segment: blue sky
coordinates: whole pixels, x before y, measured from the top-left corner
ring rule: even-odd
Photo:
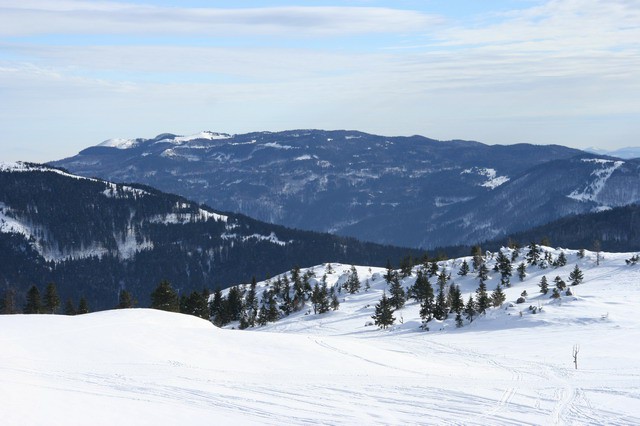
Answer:
[[[83,148],[113,137],[151,137],[164,132],[190,134],[205,130],[234,133],[301,128],[352,129],[387,135],[419,134],[438,139],[472,139],[491,144],[530,143],[609,148],[639,145],[640,105],[640,4],[637,0],[385,1],[169,1],[0,0],[0,125],[3,147],[0,160],[47,161],[73,155]]]

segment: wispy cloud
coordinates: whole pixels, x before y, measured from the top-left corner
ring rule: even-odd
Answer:
[[[154,7],[111,2],[45,1],[27,0],[11,2],[0,0],[0,34],[11,35],[0,42],[0,89],[4,101],[0,107],[0,127],[18,140],[42,140],[43,134],[76,132],[76,148],[113,136],[137,137],[168,131],[188,133],[206,129],[234,132],[308,127],[351,128],[389,134],[420,134],[440,138],[470,138],[496,143],[528,142],[623,146],[640,133],[640,73],[640,3],[636,0],[552,0],[506,13],[490,13],[464,20],[435,18],[426,11],[407,11],[390,8],[290,7],[247,9],[201,9]],[[132,35],[127,43],[110,44],[106,38],[98,46],[77,41],[85,34]],[[355,35],[355,43],[372,35],[377,42],[358,48],[343,49],[340,42]],[[220,35],[243,35],[242,42],[230,47],[215,42]],[[70,42],[49,43],[40,34],[70,35]],[[28,126],[28,117],[37,117],[44,126]],[[261,43],[265,35],[274,36],[275,42]],[[305,36],[311,43],[288,43]],[[82,124],[70,129],[65,120]],[[33,35],[23,41],[18,35]],[[171,43],[180,35],[181,43]]]
[[[423,28],[439,19],[416,11],[374,7],[275,7],[230,9],[214,8],[194,8],[164,7],[106,2],[63,1],[57,2],[34,0],[8,1],[0,3],[0,35],[15,36],[46,34],[113,34],[176,35],[291,35],[293,30],[298,35],[330,36],[352,34],[389,33],[411,31]]]

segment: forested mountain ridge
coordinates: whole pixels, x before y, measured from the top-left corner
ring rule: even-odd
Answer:
[[[376,242],[423,248],[470,243],[499,237],[572,214],[629,204],[640,199],[640,194],[623,191],[640,184],[640,161],[608,158],[557,145],[518,144],[505,146],[458,140],[442,142],[420,136],[388,137],[350,131],[297,130],[281,132],[260,132],[238,135],[205,132],[190,136],[163,134],[151,139],[116,139],[84,150],[76,156],[51,163],[85,176],[97,176],[114,181],[145,183],[229,211],[235,211],[266,221],[306,229],[330,232]]]
[[[94,309],[112,308],[117,303],[119,290],[129,290],[142,306],[146,306],[152,289],[162,280],[170,280],[179,291],[190,291],[229,285],[256,275],[262,277],[297,265],[337,259],[347,262],[383,265],[387,259],[398,259],[407,254],[407,249],[359,242],[354,239],[291,229],[258,221],[238,214],[222,213],[203,205],[141,185],[126,185],[75,176],[60,170],[39,165],[19,163],[0,167],[0,259],[0,286],[16,288],[20,293],[33,284],[56,283],[63,298],[85,296]]]

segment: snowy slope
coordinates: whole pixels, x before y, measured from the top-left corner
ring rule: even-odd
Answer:
[[[593,252],[578,260],[574,251],[565,250],[569,261],[566,267],[541,269],[531,266],[523,283],[515,276],[506,300],[513,301],[525,288],[530,297],[526,304],[492,310],[484,317],[457,330],[450,321],[432,325],[429,332],[418,330],[417,307],[412,301],[400,312],[405,322],[386,331],[364,326],[385,285],[377,270],[357,267],[361,280],[371,279],[371,290],[345,297],[338,311],[319,315],[305,315],[305,310],[271,325],[246,331],[218,329],[207,322],[192,317],[142,309],[104,312],[74,317],[52,316],[0,316],[0,398],[3,408],[3,425],[65,424],[130,425],[279,424],[640,424],[640,321],[636,312],[640,302],[640,265],[629,266],[624,262],[631,254],[608,254],[597,267]],[[554,302],[536,292],[541,275],[566,277],[576,263],[584,270],[585,282],[573,288],[575,295]],[[477,286],[472,276],[460,279],[453,268],[456,261],[449,261],[454,279],[466,293]],[[334,264],[328,283],[337,283],[347,266]],[[579,369],[573,369],[572,345],[580,344]],[[533,316],[525,308],[530,304],[543,306],[542,312]],[[497,273],[493,273],[487,288],[495,287]]]

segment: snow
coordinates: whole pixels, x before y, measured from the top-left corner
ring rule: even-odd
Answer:
[[[221,238],[228,240],[232,240],[240,238],[244,242],[252,239],[260,241],[266,241],[280,246],[284,246],[289,243],[280,240],[274,232],[267,236],[259,234],[254,234],[246,236],[239,237],[236,233],[225,233],[221,235]],[[289,241],[290,244],[293,241]],[[231,227],[227,229],[232,229]]]
[[[231,135],[227,134],[208,131],[204,131],[199,133],[191,135],[185,136],[179,136],[174,139],[175,143],[180,143],[189,142],[189,141],[202,139],[207,140],[217,140],[230,139]]]
[[[578,201],[586,202],[589,201],[597,201],[598,196],[605,186],[608,179],[610,178],[614,171],[625,163],[622,161],[615,161],[604,159],[583,159],[580,161],[587,163],[593,163],[599,166],[590,174],[593,176],[593,180],[586,185],[583,189],[575,189],[568,197]]]
[[[490,168],[482,168],[475,167],[461,171],[461,174],[476,174],[482,176],[484,176],[488,179],[479,186],[485,187],[490,189],[494,189],[502,185],[510,180],[510,178],[506,176],[497,176],[497,170]]]
[[[0,315],[0,370],[0,399],[3,403],[3,424],[41,425],[93,424],[97,425],[250,424],[454,424],[475,425],[498,424],[640,424],[640,321],[637,312],[640,301],[640,265],[625,265],[631,254],[604,253],[599,266],[595,265],[595,254],[587,251],[584,259],[577,258],[575,250],[564,250],[569,261],[566,267],[543,269],[531,266],[523,283],[514,277],[504,306],[457,330],[450,320],[431,323],[431,332],[418,329],[417,306],[413,301],[394,315],[405,322],[383,331],[367,325],[375,304],[386,287],[381,268],[356,267],[362,282],[369,278],[372,289],[352,295],[342,293],[340,310],[320,315],[306,314],[306,309],[268,326],[242,331],[216,328],[206,321],[184,315],[141,309],[110,311],[72,317],[45,315]],[[541,275],[566,277],[576,263],[584,271],[585,282],[572,288],[575,295],[555,302],[537,292]],[[462,259],[443,262],[466,294],[478,285],[474,276],[460,277],[455,273]],[[339,282],[351,265],[331,264],[334,272],[326,275],[329,285]],[[509,306],[524,289],[530,294],[526,304]],[[572,348],[580,344],[578,370],[573,367]],[[326,271],[326,264],[313,267],[318,280]],[[487,283],[490,291],[500,279],[494,272]],[[543,311],[534,315],[526,307],[542,305]],[[402,280],[407,287],[415,276]],[[560,250],[547,248],[555,257]]]
[[[262,146],[270,148],[281,149],[285,150],[296,149],[295,147],[288,145],[282,145],[276,142],[270,142],[262,145]]]
[[[98,146],[106,147],[110,147],[120,149],[129,149],[137,146],[138,142],[136,139],[116,138],[112,138],[114,139],[109,139],[102,142]]]

